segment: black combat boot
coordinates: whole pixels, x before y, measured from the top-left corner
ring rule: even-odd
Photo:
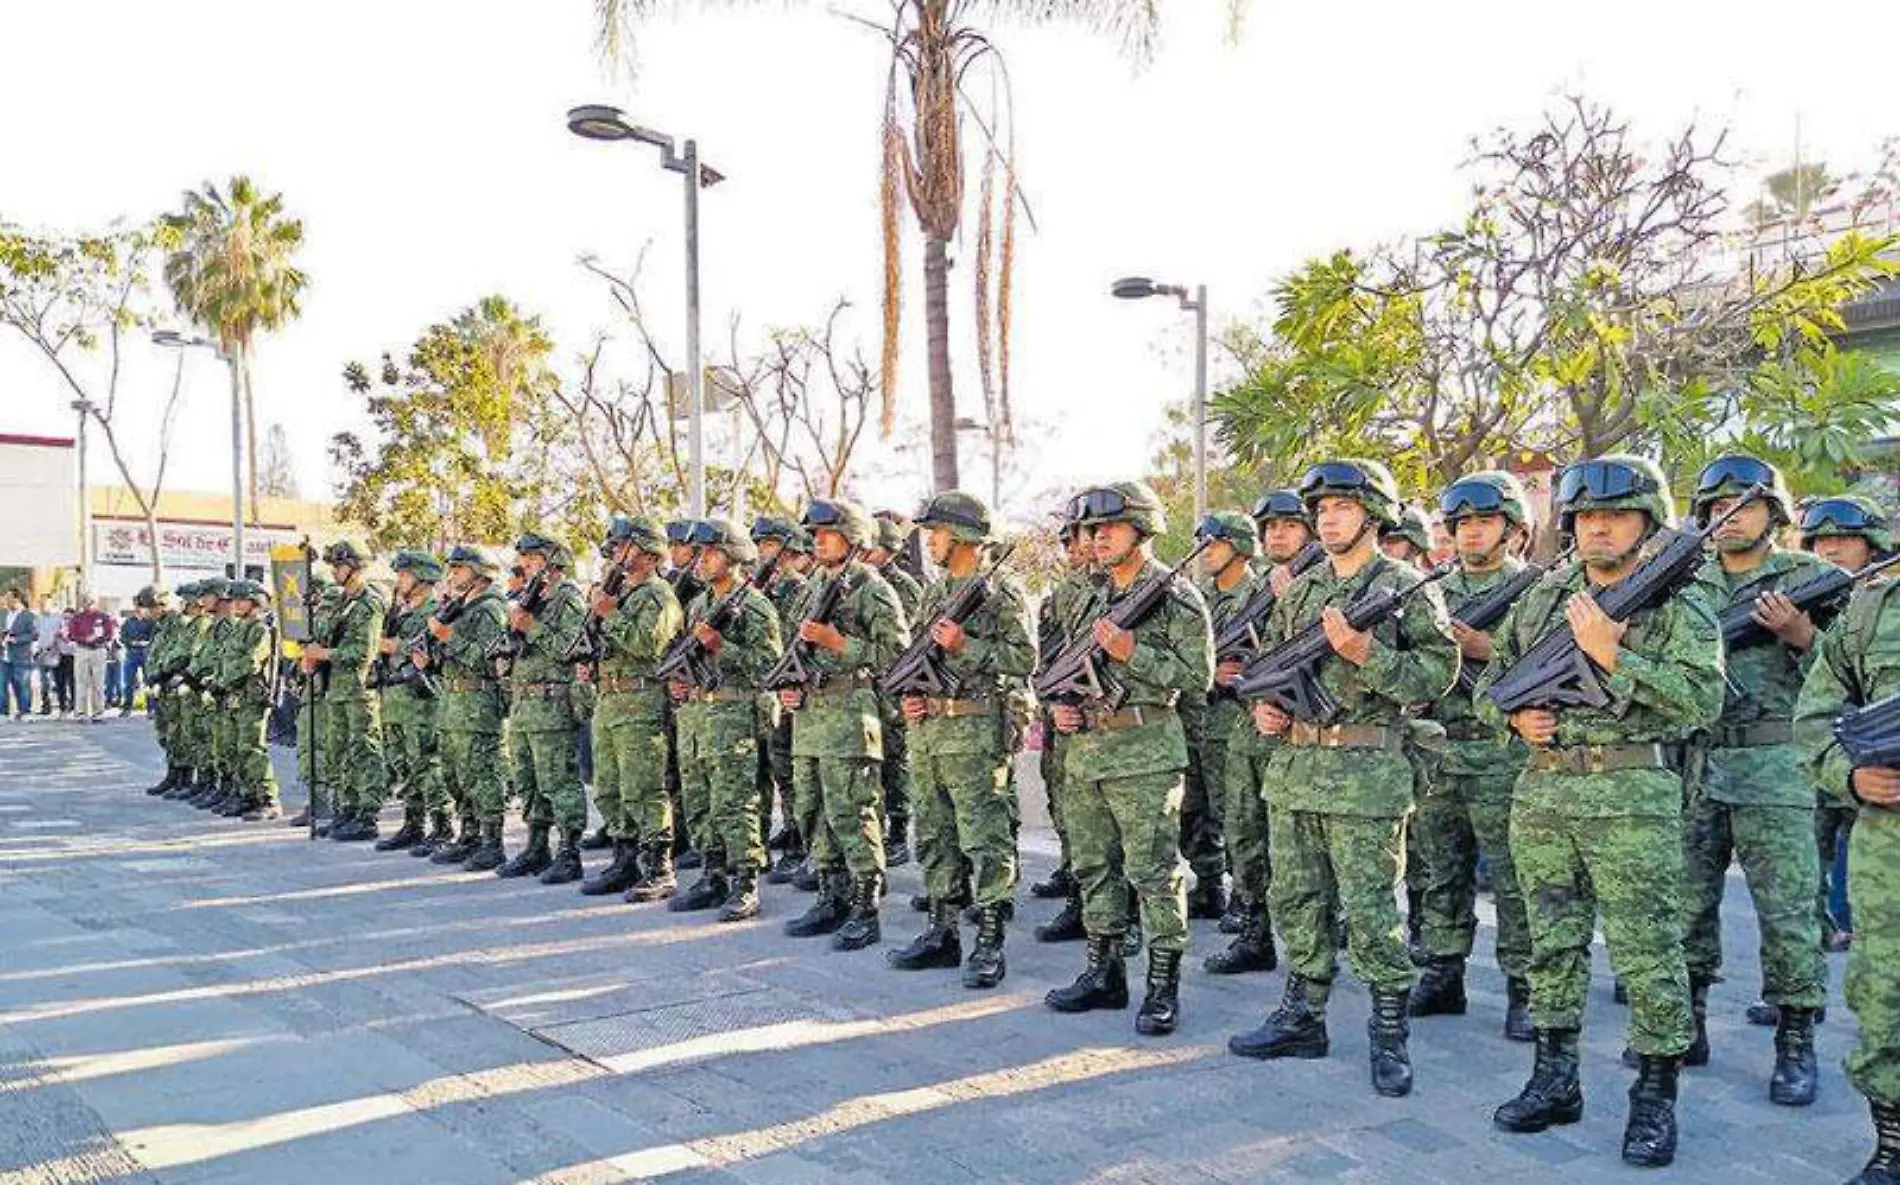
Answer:
[[[409,806],[405,808],[403,822],[399,829],[390,835],[377,841],[374,845],[374,850],[381,852],[394,851],[400,849],[406,850],[421,841],[424,835],[423,810],[418,806]]]
[[[1229,893],[1227,910],[1220,916],[1217,929],[1223,934],[1238,935],[1245,929],[1249,917],[1253,911],[1245,897],[1237,891]]]
[[[736,871],[731,878],[729,891],[723,903],[718,919],[722,923],[734,923],[757,917],[761,909],[758,875],[755,869],[745,866]]]
[[[453,865],[464,863],[479,846],[480,826],[474,819],[465,817],[462,821],[459,835],[452,838],[428,857],[432,864]]]
[[[507,862],[502,838],[503,826],[500,821],[490,823],[485,822],[481,825],[479,842],[461,866],[468,871],[487,871],[500,869]]]
[[[779,829],[771,834],[766,841],[767,852],[776,851],[787,851],[797,846],[797,831],[788,821],[780,825]]]
[[[911,850],[908,843],[909,821],[908,817],[893,815],[886,824],[884,838],[886,867],[898,867],[908,864],[911,859]]]
[[[1580,1121],[1584,1107],[1579,1075],[1578,1052],[1578,1029],[1536,1029],[1534,1065],[1531,1077],[1517,1096],[1498,1107],[1494,1113],[1494,1125],[1502,1130],[1515,1133],[1541,1132],[1552,1126],[1573,1124]]]
[[[1674,1107],[1677,1097],[1678,1073],[1683,1060],[1680,1056],[1641,1055],[1637,1080],[1629,1088],[1630,1105],[1622,1146],[1622,1157],[1625,1162],[1640,1167],[1664,1167],[1673,1162],[1677,1141],[1677,1126]]]
[[[454,839],[454,827],[450,816],[445,812],[438,811],[433,813],[430,828],[425,835],[408,849],[408,854],[412,857],[420,858],[433,856],[436,852],[452,843]]]
[[[240,817],[245,822],[259,822],[275,820],[281,817],[282,812],[277,802],[258,796],[252,798]]]
[[[974,989],[987,989],[995,987],[1006,977],[1006,963],[1004,948],[1005,918],[1001,905],[986,905],[981,908],[975,945],[964,968],[962,979],[964,987]]]
[[[1467,1009],[1467,999],[1464,980],[1465,962],[1462,958],[1434,958],[1428,962],[1423,973],[1411,989],[1407,1003],[1407,1014],[1412,1017],[1424,1017],[1438,1015],[1464,1015]]]
[[[804,913],[787,922],[783,932],[792,937],[815,937],[835,932],[845,920],[847,906],[844,895],[846,890],[846,874],[827,872],[819,876],[816,899]]]
[[[716,908],[722,905],[729,890],[729,884],[721,871],[706,869],[692,885],[674,895],[668,903],[668,910],[674,912],[693,912]]]
[[[201,771],[200,778],[192,794],[184,799],[187,804],[200,809],[208,806],[210,802],[223,794],[222,782],[216,775]]]
[[[236,818],[242,816],[257,799],[250,791],[233,789],[216,809],[214,813],[227,818]]]
[[[1404,1097],[1412,1091],[1413,1072],[1408,1049],[1409,1025],[1407,1014],[1409,996],[1405,991],[1376,991],[1372,991],[1372,1012],[1368,1022],[1371,1082],[1376,1093],[1385,1097]]]
[[[1065,864],[1056,868],[1046,880],[1035,882],[1030,886],[1030,894],[1039,899],[1051,899],[1068,897],[1076,893],[1079,887],[1069,867]]]
[[[1900,1185],[1900,1105],[1869,1101],[1877,1142],[1875,1151],[1858,1176],[1851,1180],[1847,1185]]]
[[[645,857],[643,861],[644,873],[625,893],[625,900],[631,903],[644,903],[665,900],[674,893],[677,883],[670,842],[660,841],[647,844]]]
[[[817,892],[821,890],[822,874],[808,856],[794,875],[790,882],[795,889],[805,892]]]
[[[610,863],[595,876],[584,880],[579,893],[589,896],[603,896],[623,893],[635,883],[638,877],[637,847],[626,839],[614,839],[613,844],[613,857]]]
[[[546,824],[530,824],[527,845],[495,871],[498,877],[512,879],[538,874],[551,866],[553,857],[550,846],[551,825]]]
[[[145,793],[151,796],[160,796],[177,784],[180,769],[176,766],[168,766],[164,778],[157,783],[150,787],[146,788]]]
[[[1780,1007],[1763,1001],[1759,1001],[1749,1005],[1745,1012],[1746,1021],[1751,1025],[1761,1027],[1776,1027],[1780,1020]]]
[[[1177,950],[1158,950],[1150,948],[1146,989],[1135,1023],[1136,1033],[1147,1036],[1167,1035],[1174,1032],[1178,1024],[1179,1010],[1178,999],[1182,952]]]
[[[1057,1012],[1076,1013],[1100,1009],[1122,1009],[1127,1007],[1129,1000],[1125,963],[1119,949],[1119,935],[1088,935],[1087,967],[1070,986],[1047,992],[1044,1003]]]
[[[189,796],[196,787],[196,771],[188,767],[180,767],[178,779],[160,795],[163,799],[175,801]]]
[[[960,913],[960,919],[973,925],[980,923],[981,907],[969,899],[973,892],[966,882],[964,903]],[[1015,917],[1015,903],[1013,899],[1006,899],[998,904],[1005,922],[1013,921]]]
[[[1228,1049],[1236,1055],[1259,1059],[1295,1058],[1314,1059],[1327,1057],[1330,1045],[1323,1012],[1314,1009],[1314,994],[1304,977],[1296,973],[1288,976],[1281,1003],[1258,1028],[1230,1037]]]
[[[1195,887],[1187,894],[1187,917],[1193,919],[1216,920],[1223,916],[1227,908],[1228,894],[1219,876],[1197,877]]]
[[[763,879],[768,884],[789,884],[794,880],[804,860],[804,852],[795,846],[788,849],[773,863]]]
[[[1507,978],[1507,1006],[1504,1023],[1504,1034],[1509,1040],[1528,1043],[1537,1039],[1530,1013],[1530,993],[1527,981],[1520,978]]]
[[[616,841],[609,833],[607,825],[603,824],[585,837],[579,846],[584,851],[595,851],[608,850],[615,847]]]
[[[1083,921],[1083,912],[1080,894],[1078,889],[1071,892],[1061,910],[1048,922],[1035,927],[1034,936],[1038,942],[1055,943],[1078,941],[1087,937]]]
[[[690,847],[685,847],[678,850],[674,858],[675,867],[680,871],[686,871],[703,868],[705,861],[702,853]]]
[[[540,883],[551,886],[564,884],[582,880],[584,873],[580,846],[584,834],[582,828],[563,828],[560,843],[550,864],[539,876]]]
[[[912,912],[930,913],[931,905],[931,899],[927,893],[920,892],[911,896],[909,902]]]
[[[879,942],[881,938],[879,914],[879,876],[874,873],[868,876],[860,877],[850,883],[849,912],[833,936],[832,948],[843,951],[859,950]]]
[[[933,903],[927,928],[903,948],[887,952],[887,960],[893,968],[901,970],[916,970],[957,967],[962,960],[962,953],[957,911],[953,902],[944,900]]]
[[[1131,885],[1127,889],[1128,907],[1127,911],[1126,926],[1121,937],[1120,954],[1125,959],[1132,959],[1141,953],[1144,941],[1139,898]]]
[[[1228,975],[1274,970],[1277,966],[1277,957],[1267,920],[1263,912],[1251,911],[1245,919],[1245,925],[1226,949],[1208,957],[1204,962],[1204,970],[1211,974]]]
[[[1806,1106],[1813,1103],[1817,1090],[1818,1069],[1815,1051],[1813,1009],[1783,1005],[1781,1009],[1781,1020],[1775,1032],[1775,1061],[1770,1083],[1770,1098],[1773,1103],[1785,1106]]]
[[[347,843],[374,840],[380,831],[372,813],[368,808],[362,808],[338,819],[329,829],[328,838],[333,841]]]

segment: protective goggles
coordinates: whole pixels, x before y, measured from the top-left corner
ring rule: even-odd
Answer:
[[[827,501],[814,501],[806,508],[800,524],[808,529],[835,528],[844,522],[844,513],[837,504]]]
[[[1861,507],[1844,499],[1822,499],[1809,504],[1802,512],[1799,529],[1802,534],[1810,534],[1830,525],[1837,530],[1847,532],[1878,530],[1886,525],[1879,516],[1870,514]]]
[[[1210,515],[1200,520],[1195,529],[1194,537],[1197,541],[1210,538],[1228,542],[1234,542],[1234,533],[1229,525]]]
[[[1745,488],[1759,484],[1765,487],[1773,487],[1777,477],[1767,464],[1753,457],[1741,456],[1725,456],[1717,459],[1705,467],[1698,476],[1696,492],[1699,497],[1713,494],[1726,486]]]
[[[1657,491],[1656,483],[1643,473],[1619,462],[1590,461],[1577,463],[1567,466],[1559,479],[1557,501],[1561,505],[1569,505],[1581,499],[1610,500],[1626,498]]]
[[[1346,462],[1323,462],[1309,468],[1298,486],[1298,493],[1302,499],[1310,498],[1327,489],[1356,490],[1369,489],[1372,483],[1369,475],[1357,465]]]
[[[1439,507],[1441,518],[1448,524],[1457,517],[1469,515],[1486,515],[1502,513],[1505,505],[1505,494],[1490,482],[1461,480],[1448,487],[1441,496]]]
[[[914,521],[921,526],[948,526],[961,527],[987,535],[990,525],[955,505],[941,505],[933,501],[924,506]]]
[[[1120,517],[1126,513],[1128,506],[1126,497],[1118,491],[1110,489],[1093,489],[1078,495],[1071,503],[1071,520],[1084,523]]]
[[[1257,521],[1274,518],[1298,519],[1304,521],[1307,517],[1307,511],[1298,493],[1290,490],[1275,490],[1264,494],[1253,506],[1250,516]]]

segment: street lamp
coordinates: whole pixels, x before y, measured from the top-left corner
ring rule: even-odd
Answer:
[[[1181,308],[1194,313],[1196,318],[1195,349],[1195,387],[1192,413],[1195,514],[1197,521],[1207,512],[1206,437],[1208,321],[1206,285],[1196,286],[1191,292],[1186,286],[1158,283],[1147,277],[1125,277],[1114,282],[1111,288],[1112,296],[1128,300],[1143,299],[1155,296],[1176,296]]]
[[[171,330],[157,330],[152,335],[153,344],[172,349],[203,348],[210,350],[227,364],[231,389],[232,487],[233,519],[234,577],[241,579],[244,575],[245,541],[243,471],[241,379],[235,358],[225,352],[217,341],[202,337],[188,337]],[[161,541],[153,538],[151,545],[156,553]]]
[[[78,526],[79,539],[78,566],[80,591],[82,595],[89,589],[90,511],[87,457],[88,426],[87,419],[95,405],[89,400],[81,398],[72,401],[69,406],[77,414],[78,489],[79,503]]]
[[[725,175],[700,162],[696,140],[685,139],[682,152],[676,149],[673,136],[629,122],[619,107],[593,104],[570,108],[566,123],[571,133],[586,139],[605,142],[634,141],[661,149],[663,168],[682,174],[685,184],[686,298],[689,413],[689,514],[695,518],[705,514],[705,485],[703,435],[704,397],[700,337],[699,244],[698,221],[699,190],[722,181]]]

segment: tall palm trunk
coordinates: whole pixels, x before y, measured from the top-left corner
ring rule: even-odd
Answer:
[[[240,349],[246,441],[246,482],[249,505],[248,525],[255,525],[261,522],[259,507],[260,497],[260,485],[258,463],[258,446],[252,376],[254,355],[250,342],[245,342]],[[241,570],[243,560],[241,556],[238,561]]]
[[[927,235],[925,245],[925,312],[928,348],[928,366],[933,492],[955,489],[959,486],[958,446],[955,405],[949,349],[948,273],[950,267],[947,237]]]

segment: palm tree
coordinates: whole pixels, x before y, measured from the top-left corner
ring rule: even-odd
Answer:
[[[303,241],[302,221],[285,217],[281,194],[262,196],[248,176],[234,176],[224,192],[211,182],[184,195],[182,210],[164,220],[179,235],[179,243],[165,261],[164,277],[181,312],[204,331],[214,336],[239,378],[247,437],[247,485],[251,520],[258,520],[260,495],[255,405],[252,376],[257,334],[276,329],[300,314],[299,298],[308,281],[292,260]]]
[[[924,240],[925,305],[933,487],[940,490],[958,486],[956,410],[949,353],[949,296],[950,244],[965,220],[965,118],[980,130],[982,172],[974,280],[979,372],[994,441],[1010,442],[1009,338],[1015,215],[1022,204],[1011,137],[1008,78],[1001,54],[977,22],[1000,18],[1029,23],[1072,21],[1112,38],[1138,63],[1150,57],[1158,34],[1160,0],[884,0],[891,8],[887,24],[850,16],[886,37],[892,53],[884,112],[880,228],[884,250],[882,428],[887,435],[893,426],[901,308],[903,205],[906,201]],[[629,63],[636,24],[665,5],[662,0],[595,0],[599,49],[611,63]],[[1237,33],[1244,0],[1227,0],[1230,35]]]

